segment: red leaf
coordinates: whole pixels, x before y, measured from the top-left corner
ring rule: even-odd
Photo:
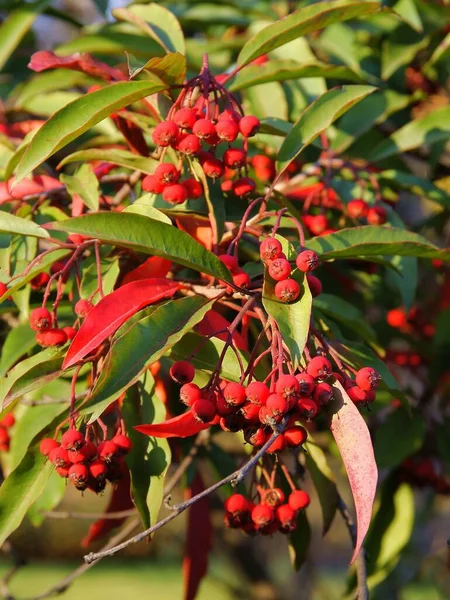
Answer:
[[[70,367],[83,358],[101,344],[108,336],[112,334],[131,316],[144,307],[174,295],[180,284],[168,280],[155,278],[130,283],[123,286],[101,299],[89,313],[73,340],[63,364],[63,369]]]
[[[230,326],[230,322],[225,317],[213,309],[207,312],[202,320],[195,329],[202,335],[207,336],[213,335],[217,331],[223,330]],[[237,348],[244,351],[248,349],[248,346],[240,333],[237,330],[233,335],[233,340]],[[223,341],[226,341],[228,334],[224,332],[214,336]]]
[[[208,250],[212,250],[212,230],[208,219],[192,215],[187,216],[178,216],[175,220],[178,228],[187,233],[194,239],[204,246]]]
[[[370,523],[377,484],[378,472],[369,431],[365,422],[358,409],[348,396],[340,383],[336,382],[334,386],[335,397],[339,402],[339,406],[333,415],[330,427],[340,452],[346,470],[353,496],[356,511],[357,533],[356,545],[351,559],[350,564],[356,559],[368,530]]]
[[[43,186],[38,183],[33,179],[24,179],[14,186],[14,190],[12,188],[14,184],[14,179],[12,178],[8,180],[7,185],[12,198],[17,199],[22,199],[27,196],[30,195],[42,193],[44,190]]]
[[[165,277],[172,267],[172,261],[156,256],[152,256],[139,266],[124,276],[123,284],[144,279],[155,277]]]
[[[38,120],[27,120],[9,124],[0,124],[0,132],[11,137],[16,138],[22,138],[28,133],[33,130],[37,129],[42,126],[46,122],[43,120]]]
[[[131,509],[134,505],[130,493],[130,476],[128,468],[124,466],[123,471],[123,478],[115,485],[107,507],[105,513],[111,513]],[[82,547],[88,547],[91,543],[104,537],[113,529],[119,527],[126,519],[126,517],[118,519],[99,519],[90,525],[87,536],[81,542]]]
[[[141,130],[137,125],[119,115],[113,117],[113,121],[126,140],[130,149],[134,152],[148,158],[149,154],[147,143]]]
[[[210,427],[211,423],[208,424],[202,423],[195,419],[191,411],[189,411],[158,424],[146,424],[133,427],[138,431],[152,437],[167,438],[175,437],[182,438],[193,436],[201,431]]]
[[[184,600],[193,600],[196,596],[203,578],[207,573],[209,553],[212,545],[212,540],[213,530],[211,520],[209,501],[208,497],[204,497],[193,504],[189,511],[186,543],[183,562],[184,584]],[[204,491],[205,487],[201,477],[199,473],[197,473],[190,487],[186,490],[185,499],[187,500]]]
[[[59,68],[65,68],[83,72],[91,76],[100,78],[107,81],[116,80],[125,80],[126,76],[119,69],[113,68],[102,62],[95,60],[88,53],[70,55],[70,56],[59,57],[50,51],[38,51],[32,55],[30,62],[28,66],[32,71],[39,72],[50,69]]]

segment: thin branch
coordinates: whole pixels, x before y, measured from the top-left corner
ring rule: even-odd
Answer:
[[[107,513],[93,513],[87,512],[65,511],[49,511],[45,513],[45,518],[60,519],[85,519],[89,520],[106,519],[114,520],[115,519],[122,519],[136,514],[136,508]]]

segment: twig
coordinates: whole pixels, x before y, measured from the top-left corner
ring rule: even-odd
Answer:
[[[49,511],[45,513],[45,517],[56,519],[86,519],[90,520],[105,519],[122,519],[136,514],[136,508],[107,513],[99,513],[63,511]]]

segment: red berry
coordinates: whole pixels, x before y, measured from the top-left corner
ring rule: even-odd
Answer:
[[[258,118],[252,115],[248,115],[241,118],[239,122],[239,129],[244,138],[252,137],[257,134],[260,126],[260,122]]]
[[[226,402],[221,392],[217,397],[216,402],[216,408],[217,414],[221,416],[222,417],[228,416],[232,414],[235,414],[237,407],[234,407]]]
[[[319,279],[316,277],[307,273],[306,277],[311,294],[313,298],[319,296],[322,292],[322,285]]]
[[[238,169],[244,167],[246,164],[247,159],[247,155],[245,151],[241,149],[237,148],[230,148],[224,152],[223,157],[223,161],[226,167],[233,169]]]
[[[236,140],[239,134],[239,127],[237,123],[233,120],[219,120],[215,127],[216,132],[220,140],[230,143]]]
[[[227,194],[231,192],[232,190],[233,183],[232,180],[226,180],[221,183],[221,190],[225,193]]]
[[[11,413],[7,413],[0,421],[0,426],[2,426],[8,429],[15,425],[15,418],[13,414]]]
[[[169,163],[160,163],[156,168],[154,174],[159,181],[164,185],[168,185],[173,183],[177,183],[180,176],[180,173],[177,168],[173,164]]]
[[[250,402],[246,402],[241,406],[240,411],[241,415],[243,416],[245,420],[255,424],[259,424],[259,415],[260,405],[254,404]]]
[[[317,356],[312,358],[307,365],[307,373],[316,379],[326,379],[332,372],[332,366],[330,362],[326,357],[322,356]]]
[[[297,255],[296,261],[296,265],[300,271],[304,272],[308,272],[314,270],[318,265],[319,260],[318,256],[314,251],[304,250]]]
[[[2,282],[0,282],[0,297],[1,297],[8,292],[8,288],[6,284]],[[34,279],[36,279],[35,277],[32,281],[33,284]],[[39,277],[39,276],[40,275],[36,276]]]
[[[52,317],[50,312],[45,308],[37,308],[32,310],[30,314],[30,326],[34,331],[41,332],[50,329],[52,321]]]
[[[267,400],[265,406],[266,410],[274,416],[283,415],[288,411],[289,407],[289,403],[287,399],[276,392],[275,394],[270,394]]]
[[[78,330],[73,327],[67,326],[68,327],[64,327],[63,330],[66,334],[68,340],[72,340],[75,336]]]
[[[279,378],[276,384],[275,389],[276,393],[282,395],[280,396],[288,397],[297,393],[299,389],[299,385],[298,381],[294,375],[286,374],[282,374]]]
[[[152,134],[152,138],[155,145],[160,146],[166,147],[175,142],[179,134],[179,128],[174,122],[170,121],[166,121],[158,124],[155,128]]]
[[[311,233],[315,235],[319,235],[325,231],[328,227],[328,221],[325,215],[310,215],[304,219],[307,226]]]
[[[299,384],[299,393],[303,395],[308,396],[312,394],[316,383],[314,378],[310,374],[303,372],[295,376]]]
[[[192,413],[197,420],[203,423],[209,423],[215,418],[216,414],[216,409],[213,403],[206,399],[200,398],[191,406]]]
[[[215,179],[221,177],[224,173],[225,168],[223,162],[212,155],[208,153],[204,153],[209,155],[202,158],[201,163],[204,173],[209,177]]]
[[[123,456],[127,454],[131,451],[132,447],[132,443],[130,438],[124,434],[117,434],[112,438],[112,442],[117,446],[119,450],[119,454]]]
[[[283,504],[276,509],[276,517],[280,525],[280,531],[287,533],[294,531],[296,527],[297,521],[297,511],[291,508],[290,504]]]
[[[288,499],[288,503],[291,508],[296,511],[301,510],[307,507],[310,503],[310,498],[307,492],[303,490],[296,490],[291,493]]]
[[[357,386],[365,391],[369,391],[374,389],[377,387],[380,380],[380,376],[376,370],[370,367],[364,367],[357,372],[355,379]]]
[[[367,401],[367,392],[363,390],[358,386],[352,386],[347,389],[346,392],[350,399],[356,404],[365,404]]]
[[[197,115],[195,110],[187,108],[182,108],[175,112],[174,117],[173,115],[173,120],[180,128],[185,129],[192,129],[197,119]]]
[[[236,122],[237,123],[239,123],[241,116],[239,113],[234,110],[227,109],[220,113],[218,119],[219,122],[225,120],[225,121],[232,120]]]
[[[170,371],[170,375],[172,379],[182,385],[188,383],[192,382],[195,376],[195,369],[191,363],[187,361],[177,361],[171,366]]]
[[[98,455],[100,459],[107,463],[111,462],[115,458],[119,455],[119,448],[114,442],[109,440],[110,441],[105,441],[98,445]]]
[[[98,460],[94,460],[89,466],[89,471],[91,476],[95,479],[105,479],[108,468],[104,461]]]
[[[81,451],[86,461],[90,461],[97,457],[97,447],[92,441],[88,440],[87,440]]]
[[[286,443],[283,435],[279,435],[272,443],[267,450],[267,453],[271,454],[281,452],[285,449],[286,445]]]
[[[313,419],[317,414],[319,410],[318,404],[312,399],[308,397],[303,397],[303,396],[298,399],[296,404],[296,408],[300,415],[308,420]]]
[[[268,386],[261,382],[256,381],[249,384],[245,390],[246,398],[252,403],[259,405],[264,405],[269,397],[270,393]]]
[[[255,191],[256,185],[253,179],[246,177],[242,177],[234,182],[232,188],[233,192],[236,196],[241,198],[249,195]]]
[[[303,444],[307,438],[307,432],[305,428],[301,426],[291,426],[283,433],[287,448],[288,447],[296,447]]]
[[[272,507],[266,504],[257,504],[253,509],[251,513],[251,518],[254,523],[258,529],[265,527],[273,521],[274,517],[274,511]]]
[[[408,318],[406,313],[403,308],[396,308],[388,311],[386,319],[389,325],[394,328],[405,328],[408,324]]]
[[[371,206],[368,211],[366,217],[368,223],[372,225],[381,225],[385,223],[387,219],[386,209],[382,206]]]
[[[81,318],[85,318],[92,309],[93,309],[94,305],[90,302],[86,300],[82,299],[80,299],[75,305],[74,310],[76,315]]]
[[[70,464],[69,456],[67,450],[63,449],[62,447],[58,446],[49,452],[48,456],[51,463],[56,467],[69,468]]]
[[[77,489],[82,491],[86,489],[88,481],[89,475],[89,471],[86,465],[80,464],[75,464],[70,467],[69,472],[69,478],[71,482]]]
[[[201,142],[198,137],[193,134],[186,134],[181,136],[177,141],[174,147],[177,151],[188,156],[195,155],[200,152],[201,148]]]
[[[268,439],[268,435],[265,430],[261,427],[253,426],[254,427],[249,427],[245,429],[244,433],[244,437],[245,441],[255,447],[262,447]]]
[[[364,200],[360,199],[356,199],[350,201],[347,205],[347,209],[349,216],[355,219],[359,219],[367,216],[369,208],[367,204]]]
[[[180,399],[186,406],[191,406],[202,397],[202,393],[198,385],[191,383],[187,383],[181,387],[180,392]]]
[[[85,444],[85,439],[82,433],[74,429],[70,429],[62,435],[61,441],[61,445],[63,449],[70,450],[80,450]]]
[[[291,266],[288,260],[284,258],[277,258],[269,263],[268,268],[268,272],[271,277],[276,281],[280,281],[284,280],[288,278],[291,272]]]
[[[208,138],[210,138],[216,134],[216,129],[214,125],[210,119],[203,118],[196,121],[192,129],[194,134],[200,139],[203,140],[208,141]]]
[[[266,504],[274,508],[284,503],[285,499],[285,495],[282,489],[278,488],[272,488],[264,490],[261,494],[261,503]]]
[[[161,194],[164,188],[164,184],[157,178],[155,174],[151,174],[146,176],[142,181],[142,189],[146,192],[154,194]]]
[[[188,194],[186,188],[181,184],[173,184],[165,186],[162,195],[164,200],[169,203],[174,204],[181,204],[185,202],[188,198]]]
[[[30,282],[32,289],[37,290],[43,288],[48,283],[50,279],[50,275],[47,273],[43,272],[35,276]],[[6,292],[2,292],[0,288],[0,296],[1,296]],[[74,236],[68,236],[68,241],[72,241],[70,238]],[[5,284],[0,284],[0,286],[3,285]]]
[[[237,286],[241,288],[248,288],[251,282],[251,278],[250,277],[246,272],[242,271],[240,271],[240,272],[233,275],[233,283]]]
[[[224,398],[227,403],[234,406],[239,406],[243,404],[246,399],[246,395],[244,386],[238,383],[231,382],[228,383],[223,391]]]
[[[240,513],[244,513],[248,511],[249,507],[249,502],[245,496],[238,494],[232,494],[225,502],[225,510],[232,514]]]
[[[289,278],[283,280],[276,283],[274,290],[276,297],[280,300],[285,303],[289,303],[293,302],[298,299],[300,294],[301,290],[300,286],[296,280]]]
[[[282,253],[282,246],[279,240],[275,239],[277,238],[268,237],[261,243],[260,248],[260,255],[262,260],[274,260],[280,257]]]
[[[327,383],[323,382],[318,382],[314,391],[313,398],[317,403],[323,406],[327,404],[333,396],[333,390],[332,386]]]
[[[189,199],[197,199],[203,196],[203,188],[200,182],[193,178],[189,178],[184,180],[183,180],[182,184],[186,190]]]
[[[250,160],[257,176],[257,178],[263,181],[269,181],[273,180],[276,174],[276,169],[274,160],[264,155],[256,155]]]
[[[68,478],[69,474],[69,467],[56,467],[56,471],[59,476],[64,478]]]
[[[231,273],[237,273],[239,267],[237,259],[233,256],[228,254],[223,254],[218,256],[219,260],[229,269]]]
[[[274,423],[278,423],[282,420],[283,414],[281,413],[274,414],[270,409],[264,405],[260,407],[259,416],[260,424],[272,426]]]
[[[36,342],[40,345],[44,347],[58,346],[63,345],[67,342],[67,335],[65,331],[57,328],[53,328],[39,332],[36,336]]]
[[[45,438],[41,441],[40,446],[40,452],[42,455],[47,457],[53,450],[60,447],[60,444],[55,440],[51,438]]]

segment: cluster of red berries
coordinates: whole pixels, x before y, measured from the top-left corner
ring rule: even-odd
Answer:
[[[249,287],[251,282],[250,276],[239,266],[238,261],[235,257],[229,254],[223,254],[218,256],[219,260],[226,266],[231,273],[234,284],[239,287],[244,289]],[[230,286],[227,286],[227,291],[231,294],[234,290]]]
[[[125,467],[124,458],[130,451],[132,446],[130,438],[122,433],[116,433],[111,440],[104,440],[98,444],[86,438],[81,432],[74,428],[70,428],[62,435],[60,443],[52,438],[46,438],[41,441],[40,451],[55,467],[57,472],[61,477],[69,479],[76,489],[82,491],[89,489],[96,493],[103,491],[107,481],[113,483],[119,481],[123,476]]]
[[[283,251],[282,246],[279,240],[273,237],[268,237],[260,244],[260,255],[266,266],[269,276],[276,281],[274,291],[277,298],[283,302],[288,303],[293,302],[299,298],[301,291],[301,286],[296,280],[290,277],[292,270],[292,266]],[[321,293],[322,287],[320,280],[316,277],[310,274],[319,264],[319,258],[315,252],[308,250],[302,250],[296,257],[295,264],[300,272],[305,273],[311,293],[315,297]]]
[[[400,307],[389,310],[386,316],[386,320],[389,325],[403,333],[414,334],[412,333],[420,334],[426,337],[433,337],[435,333],[435,327],[429,320],[429,315],[421,314],[419,310],[415,307],[413,307],[408,311],[403,307]]]
[[[250,535],[262,534],[269,535],[279,532],[287,534],[295,530],[297,525],[298,512],[306,508],[310,502],[310,496],[304,490],[293,490],[286,499],[285,493],[279,488],[273,488],[260,491],[260,502],[254,503],[241,494],[233,494],[225,502],[225,513],[224,520],[227,527],[241,530]]]
[[[380,204],[370,205],[362,199],[353,199],[347,205],[347,211],[349,216],[354,219],[359,220],[365,219],[369,225],[381,225],[386,223],[387,217],[386,209]]]
[[[36,330],[36,342],[43,347],[56,346],[62,346],[68,341],[72,340],[77,332],[76,328],[68,326],[61,328],[55,327],[55,319],[51,312],[44,307],[32,309],[29,320],[31,329]],[[81,319],[85,318],[93,307],[93,304],[87,300],[81,299],[75,305],[75,314]]]
[[[11,413],[7,413],[0,421],[0,452],[5,452],[9,451],[10,443],[10,434],[9,429],[14,426],[15,422],[15,416]]]

